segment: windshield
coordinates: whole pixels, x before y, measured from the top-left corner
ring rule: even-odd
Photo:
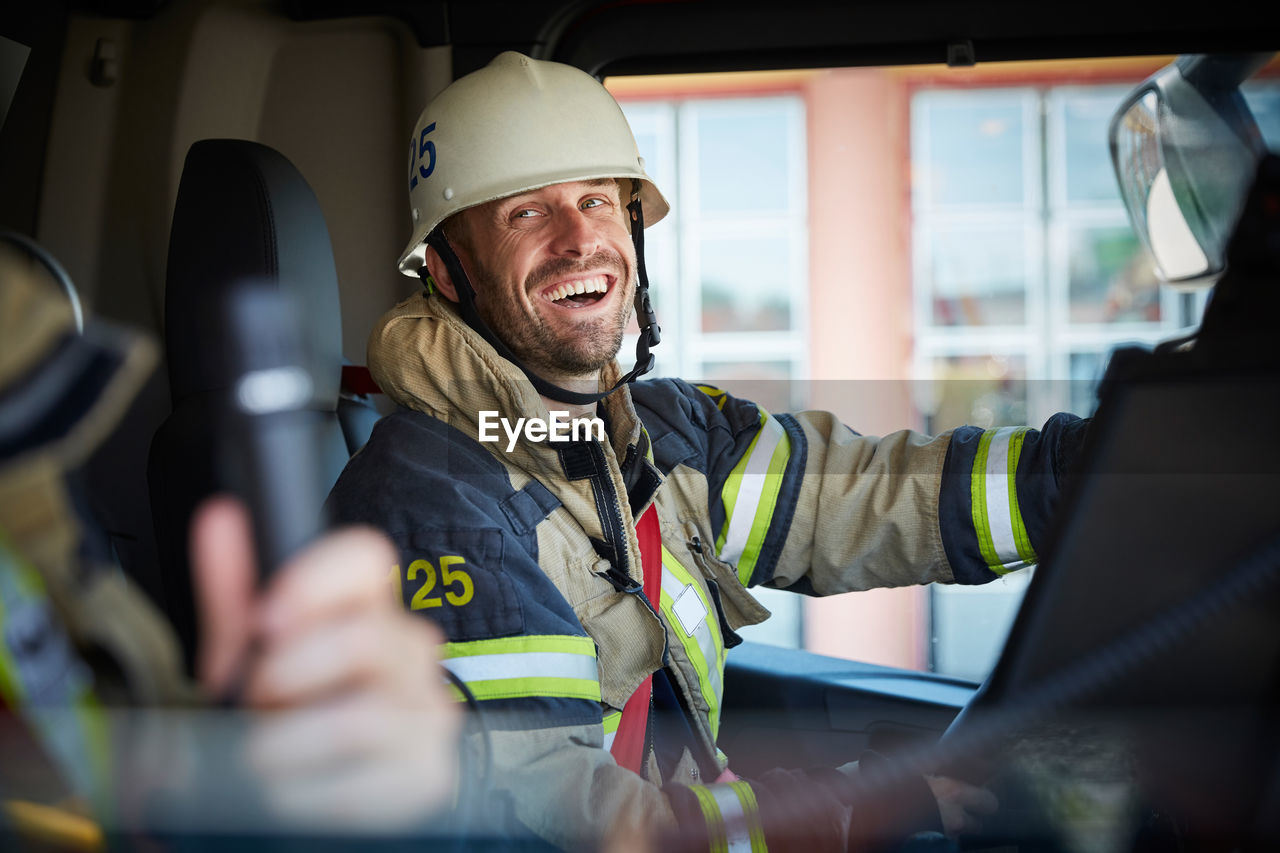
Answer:
[[[830,409],[860,433],[881,434],[906,427],[933,433],[959,426],[1039,425],[1054,412],[1092,413],[1097,381],[1113,348],[1127,344],[1149,345],[1185,334],[1199,322],[1208,294],[1162,287],[1125,213],[1106,139],[1112,114],[1135,86],[1174,57],[1141,58],[989,64],[971,68],[927,66],[616,78],[605,81],[628,113],[649,171],[672,203],[673,214],[653,228],[646,247],[659,321],[673,332],[657,350],[657,374],[705,380],[776,410]],[[757,589],[774,618],[743,632],[744,638],[842,657],[981,680],[994,664],[1029,577],[1023,571],[981,587],[931,586],[814,599]],[[1274,61],[1243,89],[1268,144],[1280,147],[1280,69]]]

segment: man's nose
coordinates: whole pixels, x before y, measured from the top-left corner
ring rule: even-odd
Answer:
[[[557,217],[556,227],[552,247],[553,251],[559,255],[586,257],[595,253],[600,248],[600,239],[594,222],[582,211],[575,208]]]

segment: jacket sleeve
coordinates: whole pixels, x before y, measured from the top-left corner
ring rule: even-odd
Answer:
[[[1055,415],[1041,430],[1008,427],[986,430],[967,426],[932,437],[906,430],[881,437],[861,436],[827,412],[773,414],[715,388],[674,382],[641,393],[656,452],[680,448],[663,466],[694,465],[707,480],[710,516],[718,559],[735,567],[743,586],[768,585],[816,595],[932,582],[985,583],[1009,571],[1035,563],[1055,507],[1064,473],[1069,469],[1088,422],[1067,414]]]

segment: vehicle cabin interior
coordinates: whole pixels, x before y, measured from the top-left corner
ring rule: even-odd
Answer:
[[[1257,5],[1230,0],[1188,12],[1146,3],[1014,5],[994,0],[927,1],[537,0],[84,0],[58,3],[15,0],[0,10],[0,228],[37,242],[73,284],[88,323],[106,322],[144,331],[161,345],[161,363],[126,420],[84,469],[86,496],[124,573],[172,620],[190,659],[196,629],[186,557],[186,518],[218,482],[212,448],[227,357],[208,315],[225,287],[243,277],[264,278],[296,293],[316,381],[312,406],[324,420],[313,509],[389,404],[359,381],[368,333],[383,312],[422,286],[395,268],[411,229],[405,184],[406,140],[423,105],[449,83],[508,49],[575,65],[608,82],[641,134],[674,134],[697,119],[679,99],[726,91],[768,98],[782,81],[826,69],[876,69],[947,92],[950,74],[1021,88],[1029,128],[1058,128],[1055,84],[1105,83],[1121,94],[1180,54],[1265,53],[1280,49],[1280,32]],[[1169,539],[1169,527],[1203,522],[1257,545],[1280,530],[1272,496],[1280,459],[1226,451],[1182,458],[1182,470],[1132,436],[1168,423],[1167,441],[1193,446],[1216,434],[1274,449],[1277,379],[1275,353],[1244,347],[1222,372],[1205,369],[1184,396],[1130,397],[1100,415],[1099,466],[1173,476],[1162,500],[1133,510],[1127,529],[1115,516],[1152,497],[1151,485],[1128,494],[1080,488],[1060,537],[1061,561],[1086,566],[1101,589],[1063,582],[1029,596],[1009,635],[1030,650],[1060,647],[1064,635],[1086,637],[1051,664],[1006,652],[980,699],[998,710],[1036,685],[1135,627],[1129,610],[1106,613],[1093,637],[1094,599],[1130,596],[1131,586],[1105,587],[1127,564],[1156,559],[1178,579],[1174,592],[1192,594],[1204,587],[1205,538]],[[877,290],[870,253],[887,252],[906,283],[922,258],[917,227],[935,212],[911,203],[925,178],[906,154],[928,99],[889,106],[876,118],[829,126],[815,107],[750,124],[767,153],[783,133],[798,133],[809,176],[802,230],[764,220],[743,249],[784,240],[805,248],[821,228],[844,244],[826,260],[797,248],[787,269],[833,269],[852,301],[793,309],[773,359],[796,366],[786,378],[857,380],[873,394],[882,364],[912,363],[909,349],[887,356],[861,341],[875,324],[913,327],[911,288]],[[843,659],[816,643],[744,644],[729,655],[721,746],[744,776],[775,766],[839,764],[871,749],[893,755],[930,750],[973,697],[984,674],[943,667],[924,639],[906,669],[887,658]],[[1230,620],[1239,630],[1176,666],[1153,664],[1152,688],[1103,702],[1108,709],[1138,707],[1182,734],[1160,711],[1222,697],[1247,704],[1246,740],[1195,746],[1237,755],[1263,743],[1246,765],[1245,805],[1213,813],[1230,839],[1280,838],[1275,727],[1257,726],[1259,708],[1275,710],[1277,661],[1273,589],[1269,609],[1238,621],[1207,604],[1172,631]],[[1011,820],[1028,820],[1057,840],[1025,849],[1127,849],[1135,835],[1110,836],[1055,798],[1008,798]],[[1157,295],[1165,319],[1141,333],[1146,344],[1195,329],[1205,296]],[[927,357],[957,363],[978,357],[985,339],[1009,353],[1013,338],[978,327],[972,337],[939,332]],[[876,361],[864,369],[824,375],[803,348],[810,334]],[[817,207],[819,162],[845,164],[862,182]],[[700,161],[671,142],[663,167],[681,187]],[[667,366],[713,371],[719,356],[688,354],[674,334]],[[1055,773],[1062,754],[1024,761],[1028,790]],[[937,627],[955,598],[912,609],[916,622]],[[1177,384],[1186,377],[1136,362],[1130,377]],[[875,205],[897,205],[887,224],[852,200],[864,190]],[[1274,339],[1278,314],[1253,317],[1252,335]],[[862,152],[891,146],[889,166],[858,166]],[[740,190],[768,192],[770,177],[734,174]],[[1097,763],[1107,748],[1092,741],[1067,750]],[[973,720],[974,743],[989,744],[995,722]],[[998,658],[1016,602],[984,655]],[[1128,229],[1118,203],[1102,215],[1108,227]],[[711,329],[706,307],[678,328]],[[948,142],[939,117],[929,144],[946,154]],[[853,134],[819,149],[824,127]],[[676,285],[655,285],[660,320],[664,293],[679,301]],[[1187,405],[1205,416],[1199,423],[1179,419]],[[766,75],[726,84],[729,72]],[[1223,656],[1238,679],[1220,679]],[[1280,79],[1274,62],[1258,78]],[[813,620],[795,636],[817,636]],[[1179,594],[1155,597],[1176,609]]]

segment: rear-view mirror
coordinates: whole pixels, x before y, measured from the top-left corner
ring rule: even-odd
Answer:
[[[1260,157],[1266,150],[1258,127],[1239,90],[1239,84],[1266,63],[1270,53],[1221,56],[1183,56],[1142,83],[1122,104],[1110,123],[1110,145],[1117,177],[1129,217],[1163,281],[1194,285],[1211,280],[1224,270],[1226,244]]]

